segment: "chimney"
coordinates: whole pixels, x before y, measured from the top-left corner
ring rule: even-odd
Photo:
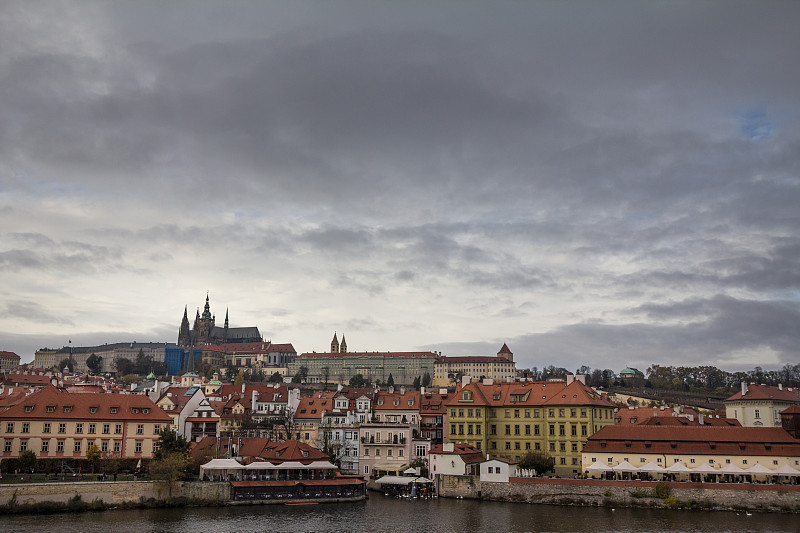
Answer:
[[[465,387],[470,384],[471,380],[471,377],[467,375],[463,375],[461,379],[461,386],[464,387]]]
[[[748,390],[747,383],[743,381],[741,384],[741,392],[742,396],[746,395],[746,394]]]
[[[256,411],[257,395],[258,395],[256,390],[254,389],[252,390],[251,401],[251,411],[254,412]]]
[[[400,389],[400,394],[405,396],[406,390],[405,386],[401,386]]]
[[[484,385],[490,386],[494,384],[494,380],[491,378],[484,378],[483,382],[483,386]]]
[[[453,451],[454,453],[454,443],[450,442],[448,443],[443,443],[443,452],[447,453],[448,452],[452,453]]]
[[[580,382],[584,385],[586,385],[586,375],[579,374],[578,376],[577,374],[575,379]]]
[[[778,388],[778,390],[782,391],[783,390],[782,383],[779,383]]]
[[[244,394],[245,392],[246,385],[244,382],[241,387],[241,393]]]
[[[704,423],[704,415],[702,414],[698,414],[698,422],[701,427]]]
[[[572,374],[568,374],[566,377],[566,385],[570,385],[575,379],[575,376]]]

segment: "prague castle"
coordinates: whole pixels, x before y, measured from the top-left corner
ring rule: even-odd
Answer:
[[[233,328],[229,327],[228,313],[227,309],[223,328],[215,325],[215,317],[210,310],[209,296],[207,295],[203,313],[198,310],[195,318],[193,328],[190,329],[188,317],[188,307],[185,309],[178,336],[178,345],[183,347],[237,343],[264,342],[257,327],[245,327]]]

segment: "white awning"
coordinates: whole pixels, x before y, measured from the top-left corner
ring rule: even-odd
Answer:
[[[704,463],[692,469],[691,473],[702,474],[723,474],[719,470],[715,469],[708,464],[704,462]]]
[[[432,483],[432,480],[422,477],[395,476],[387,475],[380,478],[376,480],[376,483],[382,485],[409,485],[412,483]]]
[[[206,472],[213,471],[220,472],[224,475],[232,471],[240,471],[245,469],[245,467],[233,459],[213,459],[200,467],[200,475],[202,479]]]
[[[745,474],[746,471],[732,463],[724,465],[726,466],[721,469],[721,473],[728,474],[732,474],[736,475],[741,474]]]
[[[649,462],[638,469],[642,472],[651,473],[664,473],[666,469],[652,462]]]
[[[336,469],[337,466],[328,461],[323,461],[314,461],[309,464],[306,468],[315,469]]]
[[[672,473],[687,473],[691,472],[691,470],[681,463],[674,463],[674,464],[667,468],[666,469],[667,472]]]
[[[773,475],[790,476],[800,476],[800,472],[789,465],[784,464],[779,467],[772,472]]]
[[[623,462],[613,467],[612,466],[612,470],[616,472],[635,472],[639,471],[639,469],[627,461],[623,461]]]
[[[745,471],[747,474],[758,475],[773,475],[774,471],[758,463],[749,468]]]
[[[593,463],[586,468],[587,471],[610,471],[613,469],[604,463],[598,461]]]
[[[269,462],[258,461],[250,464],[245,467],[248,470],[267,470],[276,469],[276,465]]]

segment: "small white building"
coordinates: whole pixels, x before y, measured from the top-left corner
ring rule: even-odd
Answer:
[[[510,477],[517,477],[517,462],[502,458],[489,459],[487,455],[487,460],[480,464],[480,480],[488,482],[501,482],[508,483]]]

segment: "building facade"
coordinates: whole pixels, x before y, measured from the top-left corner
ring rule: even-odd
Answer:
[[[211,312],[210,307],[209,296],[207,295],[202,316],[198,308],[193,326],[190,330],[188,315],[188,305],[185,309],[178,335],[178,346],[187,347],[202,346],[212,344],[263,342],[257,327],[244,327],[230,328],[227,309],[223,327],[216,326],[215,317]]]
[[[527,452],[536,451],[543,452],[555,458],[555,472],[560,475],[575,475],[581,472],[581,451],[587,439],[604,426],[614,424],[615,405],[578,379],[570,378],[566,381],[512,383],[494,383],[489,379],[481,383],[471,383],[459,388],[446,402],[445,442],[465,443],[494,456],[517,461]]]
[[[18,457],[24,451],[31,450],[40,458],[63,458],[86,459],[87,451],[91,445],[96,445],[100,452],[110,457],[151,459],[156,450],[160,431],[171,424],[171,418],[155,405],[147,396],[98,393],[70,393],[50,385],[26,397],[15,405],[0,414],[0,451],[3,457]]]
[[[13,352],[5,351],[0,351],[0,372],[8,372],[14,369],[19,366],[20,362],[20,356]]]
[[[369,382],[379,381],[385,383],[391,375],[395,385],[411,385],[417,377],[421,379],[426,373],[433,376],[438,355],[433,352],[339,352],[325,353],[304,353],[297,356],[296,360],[288,366],[290,375],[296,375],[302,367],[306,369],[308,382],[323,382],[347,384],[352,376],[360,374]]]
[[[781,427],[781,421],[780,412],[793,405],[800,405],[800,389],[791,387],[759,385],[742,383],[741,390],[724,401],[727,417],[736,419],[745,427]]]
[[[513,354],[505,343],[495,357],[485,356],[452,357],[446,356],[439,357],[435,366],[434,385],[441,387],[448,387],[460,382],[463,376],[467,376],[477,380],[490,379],[496,382],[510,382],[516,380],[516,368],[513,358]]]

